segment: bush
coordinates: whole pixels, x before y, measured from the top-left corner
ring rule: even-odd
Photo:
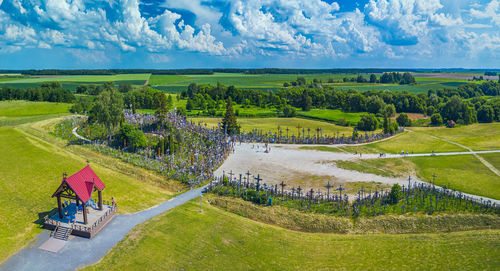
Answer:
[[[401,192],[401,186],[398,184],[394,184],[391,189],[390,193],[389,194],[389,203],[392,204],[396,204],[400,201],[402,197]]]
[[[396,119],[396,120],[399,125],[400,126],[404,127],[408,127],[411,126],[411,121],[406,113],[401,113]]]
[[[432,113],[431,119],[431,123],[432,125],[436,125],[437,126],[442,124],[443,122],[443,120],[440,114],[438,113],[434,113],[433,115]]]
[[[367,115],[363,115],[357,125],[358,130],[365,131],[373,131],[377,129],[378,125],[378,121],[374,114],[369,114]]]

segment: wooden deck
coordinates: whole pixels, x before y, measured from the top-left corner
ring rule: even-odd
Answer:
[[[83,211],[77,211],[76,204],[72,203],[65,207],[63,213],[68,213],[68,217],[59,218],[59,216],[57,212],[49,217],[47,216],[45,220],[44,227],[53,231],[57,227],[63,227],[72,229],[71,235],[74,235],[89,238],[94,236],[113,218],[117,208],[110,205],[104,205],[102,210],[95,209],[91,207],[87,206],[87,214],[88,224],[84,224],[83,215]],[[76,216],[74,220],[70,219],[72,215]]]

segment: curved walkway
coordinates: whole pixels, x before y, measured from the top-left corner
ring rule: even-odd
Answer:
[[[110,249],[114,247],[125,235],[137,225],[149,219],[184,203],[201,195],[202,188],[197,188],[184,193],[168,201],[162,203],[152,208],[132,214],[118,215],[98,234],[91,239],[81,238],[75,238],[67,242],[65,246],[57,253],[50,252],[37,248],[50,238],[47,230],[37,237],[35,245],[30,246],[23,249],[8,259],[0,268],[0,270],[73,270],[96,263],[106,255]]]
[[[76,126],[72,131],[73,135],[74,135],[78,138],[82,140],[90,142],[90,140],[78,134],[77,131],[78,126]]]

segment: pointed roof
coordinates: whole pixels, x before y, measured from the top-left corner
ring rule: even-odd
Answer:
[[[87,166],[67,178],[63,178],[60,188],[65,182],[75,193],[80,200],[85,203],[90,199],[94,185],[101,192],[105,187],[104,183],[100,179],[91,168],[88,164]],[[54,193],[53,198],[61,190],[59,189]]]

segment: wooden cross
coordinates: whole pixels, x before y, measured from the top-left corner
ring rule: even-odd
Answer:
[[[246,178],[247,182],[247,186],[248,188],[250,182],[250,178],[251,172],[250,174],[249,169],[246,174],[247,176],[247,180]]]
[[[232,181],[232,178],[234,174],[233,175],[232,169],[228,175],[230,176],[230,181]]]
[[[302,189],[299,185],[299,187],[297,189],[298,195],[300,199]]]
[[[411,176],[409,176],[408,179],[408,187],[410,187],[411,181]]]
[[[280,184],[281,188],[281,192],[282,196],[284,192],[284,188],[286,185],[283,180]]]
[[[331,188],[332,188],[334,187],[330,184],[329,180],[327,184],[328,185],[323,186],[327,189],[327,198],[329,201],[329,192]]]
[[[310,196],[310,200],[314,199],[313,198],[314,191],[311,187],[311,190],[309,192]]]
[[[291,190],[292,192],[292,200],[294,197],[295,193],[295,189],[293,186]]]
[[[437,177],[434,172],[432,176],[433,178],[433,187],[435,184],[435,178]]]

